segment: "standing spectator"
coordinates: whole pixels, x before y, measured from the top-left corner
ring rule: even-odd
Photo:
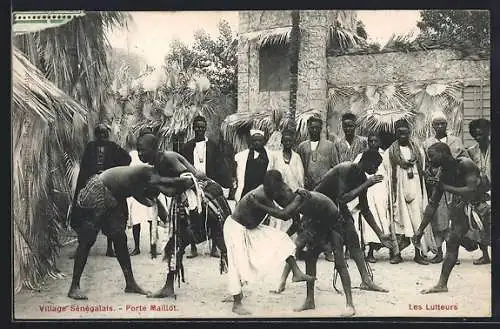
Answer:
[[[431,145],[440,142],[446,143],[450,148],[453,157],[455,158],[467,156],[466,150],[460,138],[447,134],[447,119],[445,114],[440,111],[432,113],[431,121],[435,134],[424,141],[424,146],[427,158],[428,160],[428,150]],[[443,252],[442,245],[445,240],[450,228],[450,219],[448,209],[448,203],[451,201],[452,197],[451,193],[445,193],[445,196],[441,199],[434,216],[431,222],[431,226],[433,231],[437,247],[437,255],[429,261],[432,263],[439,263],[443,261]],[[432,167],[429,161],[427,161],[427,172],[429,176],[434,177],[438,176],[438,170]]]
[[[476,143],[467,150],[470,157],[479,168],[483,184],[489,187],[488,190],[491,190],[491,175],[490,134],[491,124],[489,120],[480,118],[481,119],[472,120],[469,125],[469,134],[475,139]],[[489,236],[491,228],[489,223],[485,224],[481,233],[481,239],[479,246],[482,252],[482,257],[472,262],[477,265],[487,264],[491,262],[488,252],[488,247],[490,243],[490,238]],[[488,195],[492,192],[488,191]]]
[[[320,138],[323,124],[323,119],[313,116],[307,120],[309,139],[300,143],[297,149],[297,153],[300,155],[304,169],[304,187],[308,190],[312,190],[322,179],[328,170],[341,162],[339,153],[334,143],[328,140]]]
[[[362,153],[368,149],[368,142],[367,138],[356,134],[357,122],[357,118],[355,114],[349,112],[342,115],[341,120],[342,128],[344,132],[344,137],[336,141],[337,147],[339,151],[340,160],[341,162],[348,161],[353,161],[355,157]]]
[[[393,206],[393,218],[395,225],[395,232],[401,239],[400,251],[405,248],[410,244],[410,238],[412,238],[422,221],[423,213],[428,201],[426,188],[424,180],[425,156],[424,152],[410,137],[410,128],[408,122],[402,119],[395,122],[396,140],[385,152],[383,163],[385,172],[387,172],[389,187],[391,192],[390,199],[390,205]],[[431,227],[427,227],[425,231],[424,238],[421,245],[421,250],[415,246],[415,252],[414,261],[419,264],[428,266],[429,262],[425,260],[422,254],[435,249],[435,242]],[[396,264],[402,262],[401,254],[395,255],[391,250],[391,255],[390,264]]]
[[[97,124],[94,130],[96,140],[92,141],[87,144],[80,164],[80,168],[72,204],[72,209],[70,214],[71,222],[71,226],[77,233],[82,221],[81,212],[76,202],[76,197],[81,189],[85,186],[88,180],[93,176],[100,173],[109,168],[120,166],[127,166],[131,163],[131,158],[126,150],[122,148],[116,143],[109,140],[110,131],[108,127],[103,124]],[[106,256],[115,257],[111,239],[108,238]]]
[[[283,180],[293,191],[304,187],[304,168],[299,154],[292,150],[295,138],[295,132],[288,129],[282,132],[281,144],[283,148],[273,153],[274,161],[272,161],[273,165],[269,169],[277,170],[282,174]],[[287,230],[291,223],[289,223],[279,219],[274,219],[274,225],[270,225],[280,230]]]
[[[380,164],[375,174],[373,174],[383,176],[383,180],[379,183],[372,186],[368,189],[366,193],[369,207],[377,224],[381,229],[383,234],[389,234],[389,228],[388,199],[389,193],[387,183],[388,185],[388,180],[382,164]],[[368,254],[366,260],[371,263],[375,263],[374,251],[378,250],[382,247],[379,238],[369,225],[363,225],[363,230],[359,231],[359,235],[363,237],[364,242],[368,244],[369,248]],[[361,153],[354,159],[353,163],[359,163],[364,153],[369,151],[374,152],[378,152],[383,159],[384,151],[381,147],[381,140],[377,132],[371,132],[368,136],[368,150]],[[349,204],[350,208],[359,204],[359,201],[355,199],[355,203]],[[359,213],[359,208],[354,210]],[[367,178],[371,176],[365,173]]]
[[[263,180],[268,168],[273,167],[272,163],[273,159],[270,155],[271,151],[265,147],[265,135],[263,131],[255,129],[250,130],[251,142],[250,147],[236,154],[234,158],[236,163],[236,172],[237,188],[235,194],[235,201],[237,202],[250,191],[263,184]]]
[[[195,136],[184,145],[181,154],[198,170],[206,174],[207,177],[215,181],[224,188],[231,188],[231,177],[229,171],[224,162],[221,151],[216,143],[206,137],[207,123],[206,119],[202,116],[196,116],[193,120],[193,128]],[[186,257],[188,258],[193,258],[198,255],[197,248],[194,240],[191,244],[191,254]],[[220,257],[217,252],[216,244],[212,242],[212,246],[210,254],[213,257]]]
[[[311,115],[307,122],[309,137],[309,139],[300,143],[297,149],[297,153],[300,155],[304,169],[304,187],[308,190],[313,190],[323,178],[326,173],[332,168],[341,162],[339,152],[334,142],[321,138],[321,133],[323,125],[322,119]],[[325,258],[329,261],[334,262],[332,251],[325,253]]]

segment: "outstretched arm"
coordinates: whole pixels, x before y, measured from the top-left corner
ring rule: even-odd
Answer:
[[[425,229],[432,219],[437,209],[443,194],[443,190],[439,188],[435,187],[429,200],[428,204],[425,209],[423,213],[423,218],[421,223],[414,237],[416,243],[418,244],[422,236]]]
[[[195,175],[198,179],[206,179],[207,177],[206,175],[195,168],[185,157],[178,153],[176,153],[177,158],[188,170],[190,172]]]
[[[281,209],[275,206],[270,206],[263,203],[258,200],[256,196],[252,194],[250,197],[250,201],[257,207],[272,216],[280,219],[287,220],[294,216],[298,211],[302,205],[304,200],[302,196],[296,195],[293,201],[283,209]]]
[[[383,180],[383,176],[379,175],[374,175],[367,179],[361,184],[357,187],[350,191],[341,195],[338,200],[339,203],[347,203],[353,200],[357,197],[360,196],[361,193],[366,192],[367,189],[373,185],[382,181]]]
[[[389,248],[392,248],[392,246],[390,235],[384,236],[382,230],[377,224],[371,211],[368,204],[366,192],[360,195],[359,197],[361,213],[366,222],[367,222],[376,234],[379,239],[383,245]]]

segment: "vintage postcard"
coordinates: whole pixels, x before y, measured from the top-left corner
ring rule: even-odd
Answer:
[[[491,317],[490,104],[490,13],[485,10],[332,10],[121,12],[54,11],[12,12],[12,138],[13,142],[12,229],[13,320],[114,319],[195,319],[391,317]]]

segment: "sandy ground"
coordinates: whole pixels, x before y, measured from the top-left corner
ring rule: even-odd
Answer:
[[[26,319],[129,318],[229,318],[238,317],[231,312],[231,304],[222,302],[227,295],[226,276],[219,273],[219,260],[203,254],[193,259],[184,259],[186,282],[176,287],[177,299],[149,299],[144,296],[124,293],[124,280],[117,259],[105,257],[106,238],[100,235],[90,254],[82,279],[82,288],[87,294],[90,300],[81,302],[73,301],[66,296],[70,284],[73,262],[68,256],[76,249],[76,243],[61,249],[58,267],[67,276],[62,279],[48,280],[41,292],[23,291],[14,297],[14,317],[18,320]],[[353,297],[358,317],[376,316],[387,317],[415,316],[450,317],[491,317],[491,265],[475,266],[471,262],[480,255],[479,250],[471,253],[461,250],[459,257],[462,263],[454,268],[449,283],[449,292],[444,294],[421,295],[418,291],[436,284],[442,264],[418,265],[412,261],[413,251],[410,246],[403,253],[404,262],[396,265],[389,264],[387,249],[374,254],[379,262],[371,264],[375,282],[387,289],[390,293],[374,293],[353,288]],[[244,302],[255,317],[339,317],[345,306],[345,296],[336,293],[331,286],[333,263],[320,259],[318,263],[318,278],[316,286],[316,309],[297,313],[292,310],[303,302],[306,292],[305,283],[289,283],[285,292],[280,295],[269,294],[269,290],[276,287],[283,264],[277,264],[262,281],[244,288]],[[137,282],[146,290],[155,291],[164,284],[166,265],[160,258],[150,259],[148,235],[144,232],[141,237],[141,254],[132,257],[132,264]],[[353,287],[359,287],[360,277],[353,261],[347,260]],[[436,304],[453,306],[448,310],[426,310]],[[199,252],[208,253],[207,243],[198,245]],[[130,248],[133,244],[130,230],[128,230]],[[304,262],[299,261],[299,266],[304,269]],[[336,286],[341,287],[340,277]]]

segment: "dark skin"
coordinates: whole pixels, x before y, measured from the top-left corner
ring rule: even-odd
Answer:
[[[164,184],[160,183],[153,167],[147,166],[121,166],[108,169],[101,173],[99,177],[103,183],[112,194],[117,201],[123,201],[129,197],[133,197],[142,204],[149,207],[153,205],[160,189],[166,188],[170,188],[169,184]],[[85,266],[89,252],[96,240],[97,232],[79,235],[79,242],[75,256],[72,282],[68,293],[68,297],[78,300],[83,300],[88,298],[80,289],[80,278]],[[109,236],[115,247],[117,259],[122,269],[126,283],[125,292],[130,293],[147,294],[148,292],[139,287],[134,278],[131,265],[129,253],[127,247],[127,238],[124,231],[115,233]]]
[[[203,121],[200,120],[193,123],[193,128],[195,136],[195,141],[198,142],[205,140],[205,135],[207,128],[207,123]]]
[[[356,126],[356,122],[354,120],[348,119],[346,119],[342,121],[342,129],[343,129],[346,140],[349,144],[351,144],[355,135]]]
[[[454,159],[450,153],[439,152],[435,150],[429,149],[429,160],[434,167],[440,167],[445,171],[456,173],[457,171],[463,175],[465,184],[464,186],[458,186],[454,185],[454,176],[448,181],[443,181],[437,177],[428,178],[428,183],[434,187],[429,203],[424,210],[423,219],[413,239],[414,244],[418,246],[423,235],[424,230],[430,222],[435,213],[440,200],[444,192],[449,192],[470,201],[474,200],[480,181],[479,171],[475,165],[471,160],[467,159],[459,163]],[[460,240],[467,231],[467,223],[457,222],[465,216],[449,216],[457,227],[464,227],[455,234],[452,233],[447,245],[446,251],[439,280],[437,285],[429,289],[422,290],[421,294],[448,292],[447,284],[450,274],[458,258],[458,252],[460,244]]]
[[[490,142],[490,132],[480,127],[478,127],[474,130],[474,134],[473,137],[479,145],[479,147],[482,153],[486,153]]]
[[[405,127],[399,127],[396,131],[396,135],[398,142],[400,146],[408,146],[410,143],[410,132],[409,128]],[[422,265],[427,265],[430,263],[424,259],[419,250],[419,249],[415,248],[415,254],[414,261]],[[416,160],[410,160],[405,163],[401,164],[401,169],[407,169],[412,168],[416,165]],[[394,256],[395,257],[393,261],[395,263],[402,261],[400,254]]]
[[[380,175],[374,175],[369,178],[353,189],[338,196],[334,202],[340,205],[344,205],[358,197],[360,202],[360,210],[363,217],[377,235],[384,246],[392,249],[392,244],[389,236],[385,236],[377,225],[369,207],[366,195],[366,191],[369,187],[382,181],[383,177]],[[382,292],[388,291],[376,285],[370,277],[364,258],[364,254],[359,245],[359,238],[355,230],[351,226],[349,237],[345,239],[345,243],[352,257],[356,264],[362,278],[361,289],[366,290]],[[330,178],[322,181],[315,189],[315,191],[323,192],[331,197],[335,197],[327,193],[331,188],[329,184],[334,183],[330,180],[336,176],[326,176]],[[375,174],[377,170],[379,164],[375,163],[366,163],[362,160],[359,164],[361,170],[369,174]],[[346,178],[342,178],[339,183],[343,184],[347,184]],[[347,222],[345,225],[354,225]],[[352,164],[352,166],[357,166],[357,164]],[[330,174],[334,174],[333,170]],[[341,187],[340,191],[344,190]]]
[[[264,148],[265,142],[265,136],[261,134],[256,134],[251,137],[251,149],[256,150],[254,151],[261,152]]]
[[[292,148],[294,143],[294,139],[293,136],[289,135],[283,135],[281,141],[281,142],[283,146],[283,156],[285,160],[286,161],[290,161],[292,154]]]
[[[318,192],[299,191],[299,193],[295,193],[283,182],[275,186],[271,186],[266,189],[267,200],[262,200],[254,195],[250,195],[251,202],[259,208],[265,211],[270,215],[277,218],[287,219],[299,213],[312,218],[320,216],[324,216],[333,217],[332,220],[338,220],[340,215],[336,207],[330,199]],[[352,298],[350,278],[342,251],[342,238],[340,234],[332,230],[330,234],[329,239],[333,246],[333,251],[335,258],[335,265],[339,272],[346,297],[346,310],[341,316],[352,316],[356,313]],[[306,272],[308,275],[315,276],[318,257],[323,250],[315,247],[309,254],[306,260]],[[293,310],[300,311],[315,308],[314,287],[314,281],[307,281],[307,294],[305,302],[299,307]],[[288,263],[286,264],[282,275],[282,288],[271,292],[280,293],[284,290],[284,283],[289,274],[291,269]],[[304,248],[305,244],[302,241],[296,242],[298,250]],[[281,209],[274,206],[273,200],[285,208]],[[329,214],[322,213],[326,209],[331,209]],[[321,203],[332,203],[326,208]]]
[[[474,135],[473,137],[479,145],[479,148],[482,154],[487,154],[490,143],[490,131],[481,127],[477,127],[474,131]],[[483,254],[481,258],[475,261],[475,264],[485,264],[490,263],[490,260],[488,252],[488,246],[480,244],[480,248]]]
[[[440,118],[439,119],[435,119],[432,123],[432,126],[435,132],[435,136],[438,140],[443,138],[447,136],[447,131],[446,133],[447,127],[447,123],[446,119]]]
[[[322,122],[317,121],[313,121],[308,123],[308,129],[309,139],[314,142],[319,141],[320,139],[322,128]]]
[[[266,215],[265,211],[259,207],[260,203],[268,206],[272,205],[272,200],[267,195],[262,185],[261,185],[244,196],[237,204],[231,216],[237,222],[249,229],[255,229],[263,220]],[[307,281],[308,283],[317,279],[315,277],[305,274],[300,270],[293,256],[290,256],[285,260],[290,267],[293,274],[292,282],[298,282]],[[242,315],[247,315],[251,313],[243,307],[241,301],[242,297],[241,293],[233,296],[233,312]],[[304,201],[300,196],[291,201],[291,207],[285,211],[289,214],[292,210],[292,207],[299,207]],[[283,219],[288,219],[291,217],[286,217]]]
[[[153,182],[159,185],[160,192],[170,197],[174,197],[184,192],[193,186],[193,181],[189,178],[183,178],[179,177],[182,173],[189,172],[193,174],[198,179],[208,179],[204,173],[200,172],[185,158],[177,152],[167,151],[161,151],[157,148],[153,135],[147,134],[138,139],[137,148],[139,157],[142,161],[153,165],[159,175],[154,176]],[[174,288],[174,273],[169,272],[164,286],[158,291],[152,294],[148,294],[148,297],[155,298],[175,297]],[[182,258],[182,255],[177,256]]]

